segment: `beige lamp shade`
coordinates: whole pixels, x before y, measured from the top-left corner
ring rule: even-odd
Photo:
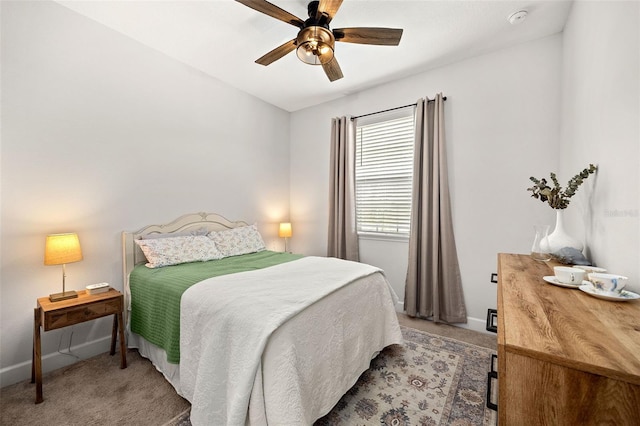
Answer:
[[[280,223],[279,227],[279,231],[278,236],[284,238],[288,238],[292,236],[292,230],[291,223]]]
[[[56,265],[70,263],[80,261],[83,259],[82,253],[78,237],[76,233],[66,233],[62,234],[54,234],[46,236],[44,260],[44,265]]]

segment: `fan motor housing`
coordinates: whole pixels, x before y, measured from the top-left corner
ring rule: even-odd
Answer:
[[[319,5],[319,1],[311,1],[308,5],[307,9],[309,18],[304,22],[304,28],[311,26],[321,26],[329,29],[328,22],[327,24],[328,18],[328,14],[323,13],[319,16],[317,16],[318,9]]]
[[[319,6],[319,1],[311,1],[308,5],[307,9],[308,11],[308,15],[311,19],[311,17],[315,17],[316,14]]]

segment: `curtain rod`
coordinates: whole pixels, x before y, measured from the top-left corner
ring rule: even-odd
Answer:
[[[388,112],[413,106],[417,106],[417,103],[412,103],[414,104],[410,104],[384,110],[370,113],[352,117],[349,119],[352,121],[356,119],[372,115]],[[443,97],[443,101],[447,101],[447,97]],[[428,100],[428,102],[432,102],[435,100]]]

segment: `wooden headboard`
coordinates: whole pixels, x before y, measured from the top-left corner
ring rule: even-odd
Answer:
[[[129,275],[136,265],[146,262],[146,258],[138,245],[134,243],[134,240],[139,239],[143,236],[153,234],[168,234],[199,229],[204,227],[209,231],[220,231],[242,226],[249,225],[243,221],[231,221],[218,214],[201,212],[184,215],[166,224],[149,225],[133,232],[122,231],[123,280],[125,295],[125,305],[128,311],[130,297],[129,284]]]

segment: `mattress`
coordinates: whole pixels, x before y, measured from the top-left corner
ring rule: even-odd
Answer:
[[[402,339],[394,308],[397,298],[381,271],[376,271],[326,295],[316,303],[312,303],[289,319],[269,335],[259,364],[259,370],[250,389],[250,401],[246,409],[246,424],[309,424],[328,413],[341,397],[356,381],[360,374],[368,368],[370,360],[387,345],[402,343]],[[191,389],[186,393],[180,375],[180,365],[169,361],[166,348],[131,330],[129,337],[129,346],[138,348],[141,354],[151,360],[156,367],[176,389],[178,393],[192,402],[192,421],[194,425],[211,423],[217,414],[213,413],[220,404],[210,405],[205,392],[203,400],[194,400]],[[132,282],[132,318],[135,318],[136,297],[141,297],[133,288],[136,284]],[[292,262],[299,257],[282,257],[283,262]],[[237,419],[237,423],[225,422],[231,424],[244,424]]]

